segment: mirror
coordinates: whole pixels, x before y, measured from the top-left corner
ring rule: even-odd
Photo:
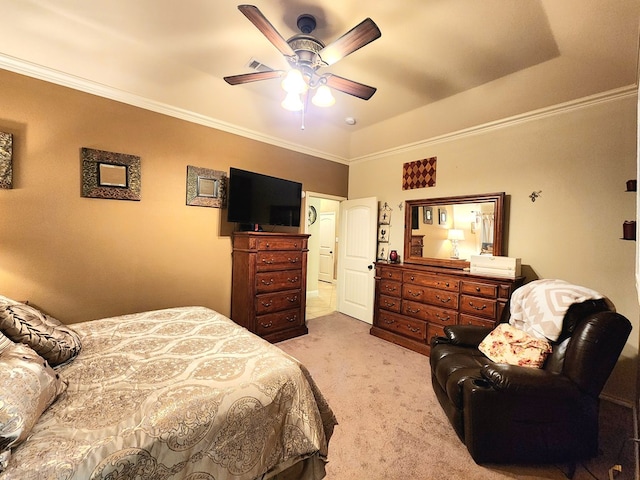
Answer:
[[[503,255],[504,191],[499,193],[411,200],[405,202],[405,221],[404,262],[461,269],[469,267],[470,255]]]

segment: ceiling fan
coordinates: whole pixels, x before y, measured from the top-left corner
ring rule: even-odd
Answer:
[[[224,77],[225,81],[231,85],[237,85],[276,78],[284,77],[282,85],[288,95],[283,102],[283,107],[292,110],[302,110],[304,106],[300,97],[310,89],[317,89],[312,101],[319,106],[330,106],[335,101],[328,87],[368,101],[376,91],[376,88],[329,73],[318,74],[319,69],[331,65],[380,37],[381,33],[376,24],[369,17],[327,46],[311,34],[316,26],[316,19],[310,14],[299,15],[297,25],[301,32],[285,40],[255,5],[239,5],[238,8],[285,57],[292,68],[288,71],[270,69],[255,72]]]

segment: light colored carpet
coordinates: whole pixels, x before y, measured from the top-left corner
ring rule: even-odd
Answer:
[[[308,320],[309,334],[278,343],[279,347],[306,365],[332,408],[339,422],[329,446],[328,480],[414,480],[468,479],[489,480],[512,479],[565,479],[564,466],[513,466],[497,465],[479,466],[474,462],[448,422],[432,391],[429,358],[369,335],[369,325],[342,314],[334,314]],[[628,440],[632,435],[631,410],[608,402],[602,403],[600,446],[603,454],[578,467],[574,480],[608,480],[608,470],[616,463],[622,463],[623,471],[614,478],[621,480],[634,478],[633,446]]]

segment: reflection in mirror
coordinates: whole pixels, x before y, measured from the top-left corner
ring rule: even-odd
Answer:
[[[462,268],[468,266],[471,255],[502,255],[503,210],[504,192],[496,194],[450,197],[407,201],[405,219],[405,263],[420,263],[429,265]]]

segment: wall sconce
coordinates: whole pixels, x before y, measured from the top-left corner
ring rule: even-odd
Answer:
[[[450,240],[452,245],[452,252],[451,259],[458,259],[459,257],[458,243],[460,240],[464,240],[464,234],[463,230],[457,229],[448,229],[448,240]]]

